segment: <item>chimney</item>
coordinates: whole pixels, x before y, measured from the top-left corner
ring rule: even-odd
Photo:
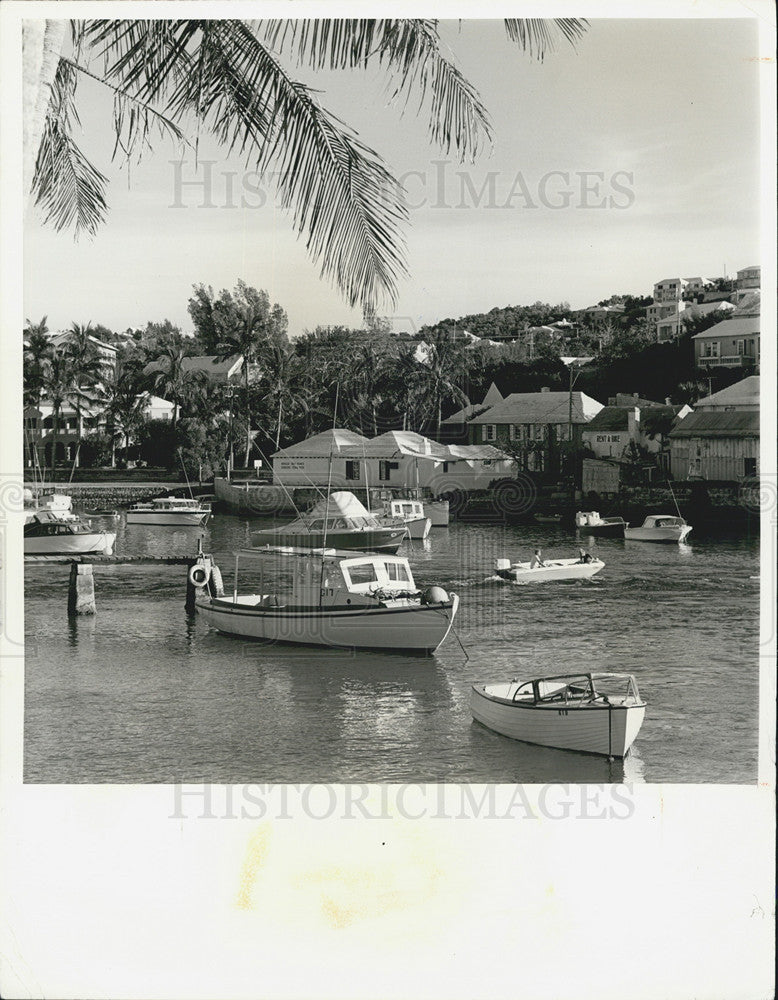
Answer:
[[[668,406],[672,405],[671,402],[671,398],[669,397],[665,397],[665,405]]]
[[[615,406],[617,405],[617,401],[616,397],[610,397],[609,396],[607,405],[610,406]]]
[[[631,441],[636,441],[639,435],[640,411],[638,407],[631,407],[627,409],[628,425],[628,436]]]
[[[548,393],[550,392],[550,388],[548,387],[542,387],[541,390],[542,393]]]
[[[639,396],[637,392],[633,392],[632,394],[632,398],[634,399],[638,399],[639,397]]]

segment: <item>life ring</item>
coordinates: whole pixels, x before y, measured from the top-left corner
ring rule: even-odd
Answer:
[[[195,587],[201,588],[207,584],[211,574],[210,569],[199,563],[191,566],[188,576],[189,582]]]

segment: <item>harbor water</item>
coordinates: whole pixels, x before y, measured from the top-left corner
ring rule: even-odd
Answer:
[[[185,566],[95,565],[96,616],[67,618],[68,564],[26,565],[25,781],[57,783],[198,782],[238,783],[383,782],[684,782],[751,783],[756,782],[758,715],[758,539],[751,537],[694,536],[682,546],[583,538],[557,526],[456,523],[433,531],[426,542],[403,543],[418,585],[438,584],[461,597],[455,631],[432,658],[263,644],[222,636],[185,611]],[[468,710],[471,683],[582,670],[632,672],[648,705],[644,726],[624,762],[512,742],[474,723]],[[234,549],[249,545],[250,531],[273,522],[217,513],[205,529],[147,527],[116,522],[118,555],[193,556],[199,540],[215,556],[230,591]],[[538,545],[547,558],[576,556],[580,544],[603,558],[606,568],[590,581],[517,585],[494,575],[495,558],[527,559]]]

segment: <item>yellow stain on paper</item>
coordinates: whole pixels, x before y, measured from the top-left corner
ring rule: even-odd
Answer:
[[[252,894],[256,880],[269,852],[272,830],[270,823],[262,823],[249,839],[240,877],[240,886],[236,901],[237,908],[246,910],[252,908]]]

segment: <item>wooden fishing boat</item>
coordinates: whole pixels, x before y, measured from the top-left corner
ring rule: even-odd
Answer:
[[[405,523],[385,525],[374,515],[369,512],[353,493],[346,491],[337,491],[322,499],[309,511],[290,523],[279,528],[259,530],[251,533],[252,546],[287,546],[312,549],[330,547],[341,550],[375,551],[396,553],[408,533]]]
[[[599,558],[591,556],[587,559],[544,559],[542,565],[533,566],[532,562],[521,562],[511,563],[509,559],[496,559],[495,564],[495,571],[498,576],[514,582],[538,583],[553,581],[591,578],[602,570],[605,565]]]
[[[347,551],[270,547],[236,552],[234,590],[228,597],[208,592],[208,572],[195,564],[189,578],[199,589],[195,604],[198,612],[212,627],[226,634],[255,640],[332,647],[361,648],[429,655],[442,644],[452,626],[459,604],[459,597],[435,586],[422,591],[417,589],[407,559],[392,555],[356,555]],[[252,563],[255,570],[255,588],[251,592],[239,591],[238,577],[240,561]]]
[[[472,716],[476,721],[501,735],[520,741],[543,746],[622,758],[627,754],[639,732],[645,715],[646,703],[641,699],[635,677],[629,674],[589,673],[575,673],[525,680],[515,679],[509,682],[480,682],[472,685],[470,705]]]
[[[550,513],[548,514],[534,514],[533,517],[534,521],[541,524],[558,525],[562,522],[562,515],[558,513]]]
[[[642,526],[636,527],[626,526],[624,534],[625,539],[633,541],[641,541],[677,544],[683,542],[693,528],[682,517],[670,515],[647,515]]]

